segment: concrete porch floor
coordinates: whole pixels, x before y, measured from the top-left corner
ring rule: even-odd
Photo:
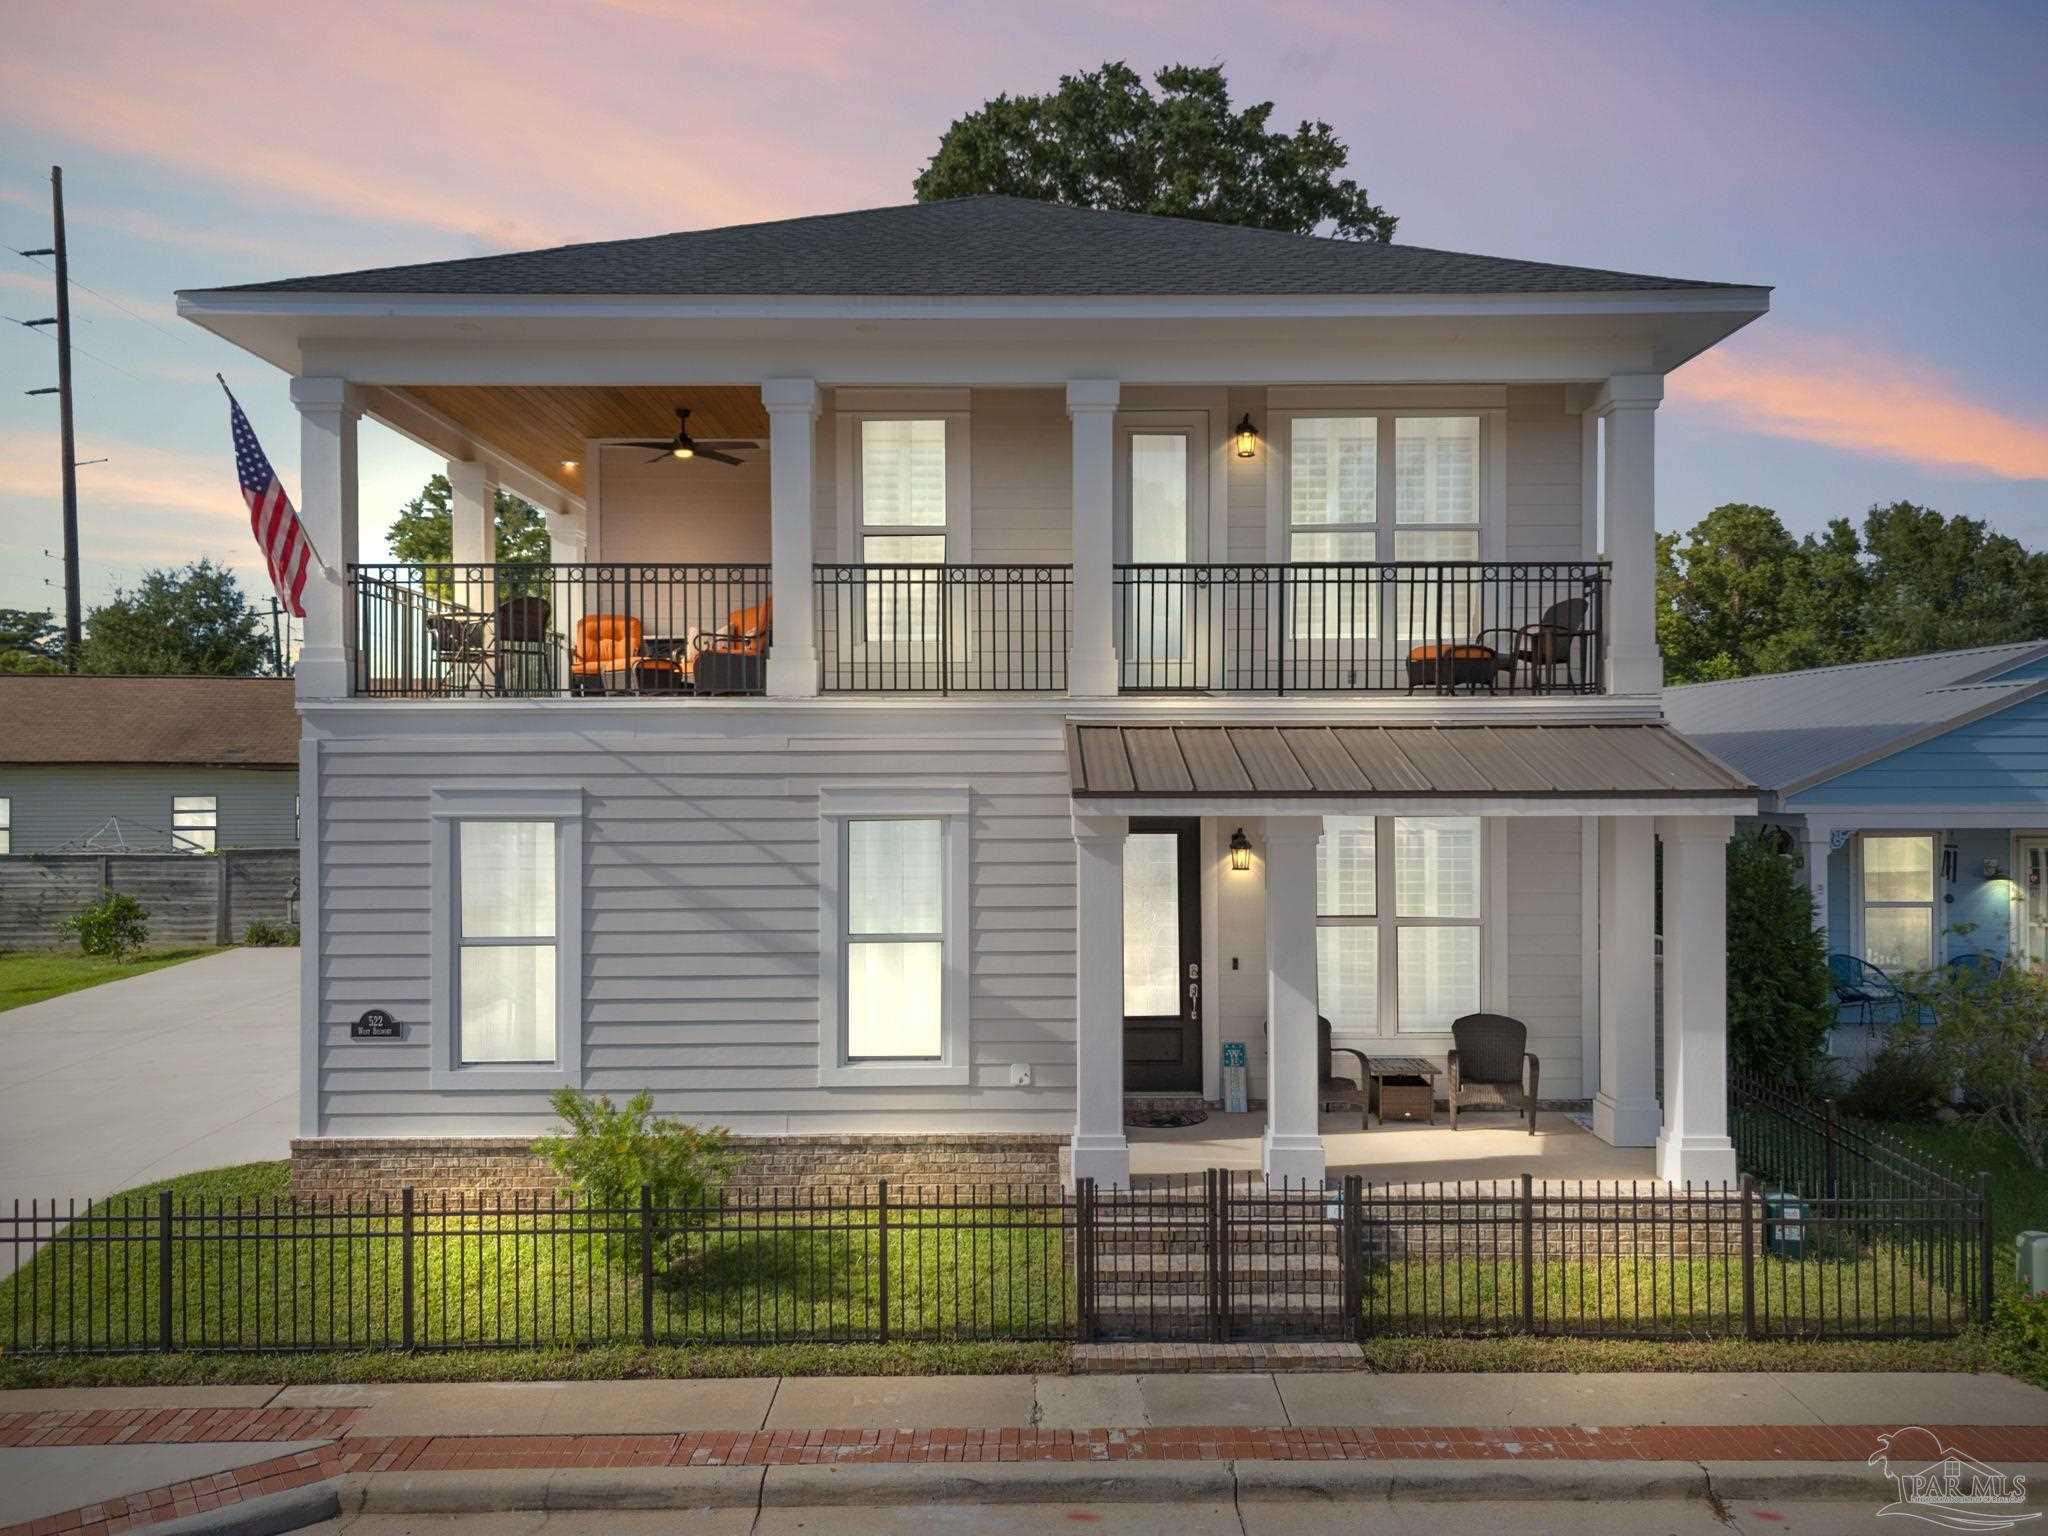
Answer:
[[[1655,1181],[1653,1149],[1611,1147],[1558,1112],[1540,1112],[1533,1137],[1524,1122],[1500,1111],[1467,1113],[1455,1133],[1441,1112],[1435,1125],[1398,1121],[1361,1131],[1356,1112],[1326,1112],[1319,1118],[1330,1178],[1356,1173],[1372,1184],[1516,1180],[1526,1171],[1538,1180]],[[1171,1129],[1127,1128],[1133,1179],[1195,1175],[1210,1167],[1257,1172],[1264,1113],[1231,1114],[1213,1111],[1201,1125]]]

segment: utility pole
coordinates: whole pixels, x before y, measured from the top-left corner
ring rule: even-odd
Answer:
[[[288,675],[283,648],[280,625],[281,605],[278,599],[273,595],[269,601],[269,605],[273,643],[273,663],[276,675],[281,677]]]
[[[53,320],[34,320],[30,325],[55,324],[58,353],[58,386],[59,405],[65,600],[65,670],[76,673],[82,641],[73,393],[71,359],[70,308],[61,167],[51,167],[53,246],[21,254],[53,256],[55,272],[56,312]]]

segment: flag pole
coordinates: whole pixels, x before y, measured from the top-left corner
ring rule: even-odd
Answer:
[[[299,537],[303,539],[314,561],[331,584],[342,585],[341,575],[326,562],[304,525],[304,520],[299,520]],[[221,373],[217,371],[215,376],[230,401],[232,408],[239,409],[239,404]]]

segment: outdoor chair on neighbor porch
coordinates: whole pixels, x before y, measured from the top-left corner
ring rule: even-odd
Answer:
[[[1898,985],[1885,971],[1855,955],[1837,952],[1829,954],[1827,962],[1833,985],[1833,994],[1838,1013],[1846,1012],[1853,1016],[1853,1022],[1868,1027],[1878,1024],[1881,1010],[1889,1010],[1889,1022],[1897,1022],[1903,1017],[1904,997]]]
[[[1446,1054],[1449,1079],[1448,1098],[1451,1128],[1457,1130],[1460,1107],[1505,1109],[1527,1114],[1529,1133],[1535,1134],[1540,1066],[1537,1056],[1526,1052],[1527,1026],[1519,1020],[1493,1013],[1475,1013],[1458,1018],[1452,1025],[1454,1047]]]

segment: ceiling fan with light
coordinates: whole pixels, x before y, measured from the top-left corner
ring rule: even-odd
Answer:
[[[684,460],[702,458],[729,465],[738,466],[742,461],[732,456],[735,451],[759,450],[759,443],[747,440],[702,440],[691,437],[687,425],[689,408],[677,407],[678,430],[673,438],[665,441],[651,440],[635,440],[623,442],[620,446],[661,450],[646,462],[652,463],[664,458]]]

